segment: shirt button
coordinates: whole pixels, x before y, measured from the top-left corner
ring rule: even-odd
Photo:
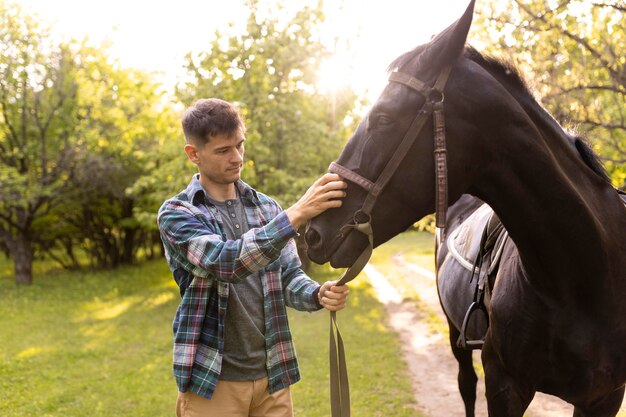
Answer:
[[[231,213],[231,217],[235,218],[234,217],[236,216],[235,213]]]
[[[235,224],[235,228],[239,229],[240,227],[240,225],[239,224]]]

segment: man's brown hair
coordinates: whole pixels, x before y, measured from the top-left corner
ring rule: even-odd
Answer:
[[[187,143],[192,142],[199,145],[203,145],[207,143],[211,137],[222,134],[229,136],[237,134],[238,132],[245,133],[245,126],[238,110],[234,105],[226,101],[216,98],[202,99],[195,102],[183,112],[182,123],[183,130]]]

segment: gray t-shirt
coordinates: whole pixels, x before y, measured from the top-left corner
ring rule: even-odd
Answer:
[[[266,363],[264,307],[263,288],[259,275],[255,273],[238,283],[229,284],[229,293],[224,332],[224,352],[220,379],[225,380],[241,381],[258,379],[267,376]],[[222,226],[227,240],[241,239],[241,235],[249,230],[244,207],[242,201],[238,198],[221,202],[209,199],[220,213],[222,220]]]

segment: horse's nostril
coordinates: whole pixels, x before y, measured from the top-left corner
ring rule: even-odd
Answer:
[[[321,237],[318,232],[317,232],[312,228],[310,227],[306,230],[305,235],[305,240],[309,248],[313,248],[319,245],[321,241]]]

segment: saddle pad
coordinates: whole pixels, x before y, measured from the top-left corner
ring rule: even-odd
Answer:
[[[489,221],[494,213],[489,205],[485,204],[476,210],[451,233],[447,240],[447,246],[450,253],[463,267],[470,271],[473,271],[474,263],[480,250],[480,244],[484,229],[488,226]],[[504,244],[508,235],[503,227],[502,232],[498,237],[494,248],[488,261],[488,274],[492,272],[497,265]],[[479,274],[478,268],[474,273]]]

